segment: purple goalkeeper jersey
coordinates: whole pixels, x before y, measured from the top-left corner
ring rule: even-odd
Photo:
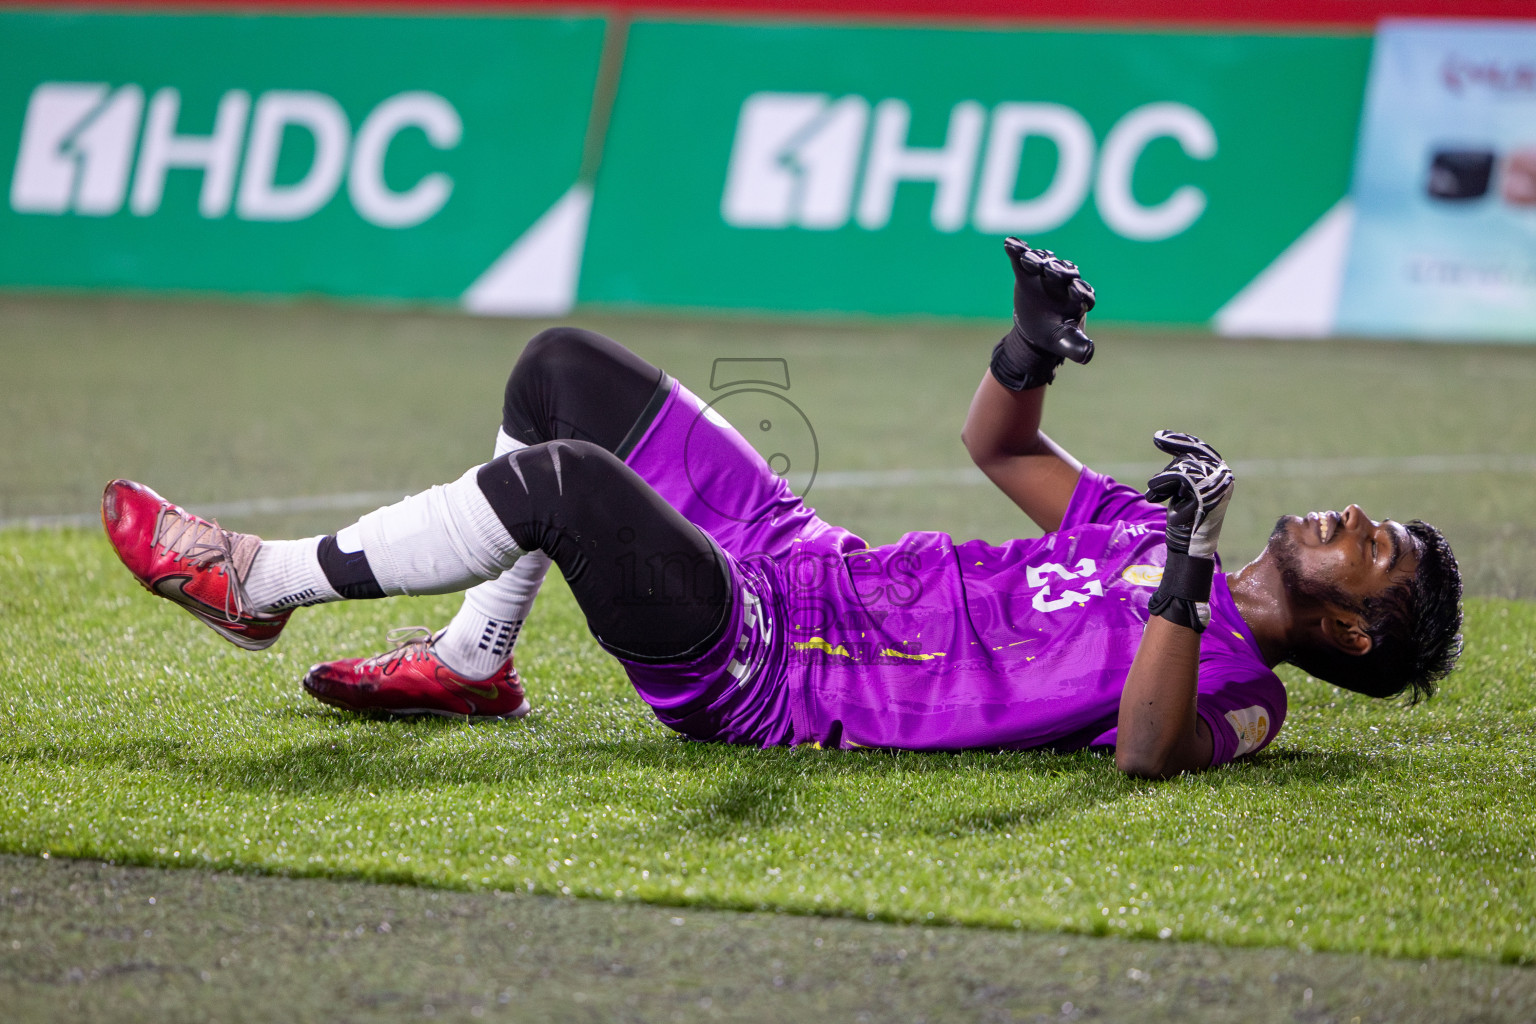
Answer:
[[[994,546],[981,541],[958,542],[942,533],[911,533],[895,544],[827,559],[806,542],[772,570],[784,618],[791,705],[796,740],[827,745],[935,749],[1113,746],[1121,692],[1149,616],[1147,608],[1166,559],[1162,510],[1111,479],[1085,469],[1058,530],[1044,537]],[[1280,730],[1286,707],[1284,686],[1263,661],[1251,632],[1238,612],[1222,575],[1213,585],[1211,622],[1201,641],[1197,705],[1214,738],[1213,764],[1259,749]]]
[[[826,523],[805,506],[731,427],[676,383],[667,403],[627,462],[670,503],[715,539],[728,556],[736,593],[730,626],[716,648],[691,664],[662,666],[625,663],[633,683],[664,723],[692,737],[758,745],[801,744],[929,750],[1050,747],[1066,750],[1114,744],[1120,695],[1141,637],[1166,556],[1163,509],[1106,476],[1083,470],[1059,530],[1042,538],[995,546],[924,531],[872,550],[850,532]],[[1213,765],[1259,749],[1271,741],[1283,723],[1287,700],[1218,573],[1213,584],[1210,625],[1201,638],[1197,707],[1214,737]]]

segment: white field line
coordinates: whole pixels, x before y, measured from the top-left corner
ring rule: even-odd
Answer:
[[[1239,479],[1306,479],[1378,476],[1434,476],[1479,473],[1536,474],[1536,455],[1516,454],[1456,455],[1372,456],[1325,458],[1257,459],[1234,462],[1233,469]],[[907,469],[820,472],[813,481],[811,493],[825,491],[893,489],[909,487],[978,486],[988,482],[977,468]],[[361,492],[287,498],[265,498],[195,505],[192,510],[203,516],[235,518],[259,514],[290,514],[317,511],[369,510],[400,500],[402,493],[394,492]],[[95,512],[83,514],[18,516],[0,518],[0,528],[42,529],[93,525],[99,520]],[[1092,468],[1118,479],[1139,482],[1157,471],[1162,463],[1150,462],[1096,464]]]
[[[1424,455],[1389,457],[1381,456],[1239,460],[1232,464],[1237,479],[1322,479],[1364,476],[1418,475],[1448,475],[1478,473],[1536,473],[1536,455],[1512,454],[1484,454],[1480,455]],[[971,486],[987,483],[985,476],[974,467],[947,469],[917,469],[820,472],[815,478],[811,491],[892,488],[911,486]],[[1150,461],[1092,464],[1091,468],[1117,479],[1139,482],[1157,472],[1164,464]]]
[[[358,509],[369,510],[398,501],[405,495],[400,491],[383,492],[357,492],[331,495],[284,498],[264,498],[218,503],[197,503],[191,510],[208,518],[247,516],[255,514],[287,514],[314,511],[349,511]],[[82,514],[0,517],[0,529],[9,528],[40,529],[93,525],[99,522],[99,512]]]

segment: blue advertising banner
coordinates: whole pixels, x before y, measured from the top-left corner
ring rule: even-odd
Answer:
[[[1356,219],[1336,327],[1340,333],[1405,335],[1452,339],[1536,340],[1536,22],[1387,21],[1376,36],[1352,195]]]

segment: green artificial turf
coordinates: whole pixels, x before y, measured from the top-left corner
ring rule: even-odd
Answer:
[[[539,323],[330,306],[0,296],[0,522],[35,516],[94,516],[103,484],[117,475],[141,480],[193,510],[215,503],[366,493],[398,496],[449,480],[491,455],[506,373]],[[1427,345],[1423,343],[1231,341],[1195,331],[1136,331],[1094,326],[1098,351],[1090,366],[1064,366],[1048,398],[1045,427],[1054,438],[1091,465],[1127,467],[1130,481],[1161,466],[1149,435],[1163,426],[1196,432],[1217,446],[1237,469],[1238,487],[1224,525],[1222,549],[1230,559],[1258,551],[1278,515],[1361,503],[1374,517],[1426,518],[1452,537],[1472,594],[1536,599],[1536,345]],[[609,316],[576,320],[619,339],[708,398],[716,358],[777,357],[788,365],[791,398],[816,430],[822,471],[961,470],[971,465],[958,439],[965,413],[999,330],[997,324],[800,322]],[[808,495],[823,516],[880,545],[916,528],[1000,542],[1036,531],[1001,494],[984,483],[834,488],[825,477]],[[373,505],[245,516],[229,525],[278,537],[331,532]],[[1408,472],[1391,459],[1464,455],[1482,461]],[[1348,468],[1350,459],[1385,459],[1382,468]]]
[[[1291,717],[1276,744],[1248,762],[1162,784],[1124,779],[1106,756],[1033,753],[930,755],[877,751],[753,750],[682,742],[658,725],[586,634],[567,589],[552,579],[519,650],[536,711],[517,723],[387,722],[336,712],[306,698],[296,682],[309,660],[375,650],[386,626],[446,619],[452,598],[367,602],[302,611],[274,650],[256,655],[234,649],[179,610],[138,590],[95,531],[0,531],[0,771],[0,852],[98,858],[143,865],[187,866],[808,913],[1403,955],[1535,960],[1536,863],[1529,810],[1536,801],[1536,729],[1531,704],[1536,605],[1491,599],[1469,601],[1465,666],[1433,701],[1413,709],[1357,697],[1291,673]]]

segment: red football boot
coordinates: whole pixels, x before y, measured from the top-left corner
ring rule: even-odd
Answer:
[[[275,642],[291,615],[291,609],[272,615],[259,614],[250,608],[243,583],[261,546],[260,537],[223,530],[218,524],[188,513],[139,483],[118,479],[108,485],[103,496],[102,521],[111,545],[127,568],[147,590],[175,602],[231,642],[248,650],[262,650]]]
[[[405,627],[390,631],[386,639],[397,646],[388,651],[366,658],[341,660],[313,665],[303,678],[304,689],[321,702],[351,711],[383,713],[402,716],[427,714],[467,718],[516,718],[527,714],[531,708],[510,657],[491,677],[483,680],[468,680],[447,667],[431,648],[436,636],[425,627]]]

